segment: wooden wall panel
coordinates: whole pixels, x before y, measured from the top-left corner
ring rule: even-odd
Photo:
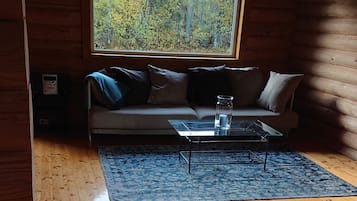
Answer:
[[[316,33],[298,33],[298,37],[295,38],[295,44],[300,45],[306,46],[310,46],[312,43],[314,47],[315,46],[325,48],[340,50],[347,51],[357,51],[357,44],[355,43],[351,43],[351,41],[353,41],[357,40],[357,37],[352,35],[327,34],[321,36],[320,34]]]
[[[59,73],[64,74],[72,79],[71,93],[68,99],[69,104],[67,110],[75,108],[68,117],[68,123],[70,128],[75,128],[84,129],[86,121],[85,112],[81,111],[77,112],[77,108],[82,108],[84,101],[81,90],[84,90],[82,82],[84,78],[83,71],[86,71],[86,67],[82,63],[82,35],[81,0],[65,0],[61,1],[53,0],[26,0],[27,17],[29,37],[30,66],[31,72],[50,73]],[[73,85],[80,81],[81,89]]]
[[[355,160],[357,160],[356,154],[357,152],[356,144],[356,140],[357,134],[349,132],[343,129],[337,128],[321,121],[317,122],[314,118],[310,118],[310,114],[302,114],[300,122],[301,122],[301,126],[299,130],[301,135],[303,133],[305,138],[308,137],[311,139],[314,139],[318,141],[325,144],[329,147],[333,147],[341,151],[341,152]],[[310,111],[305,111],[308,112]]]
[[[263,8],[268,9],[272,8],[279,9],[295,9],[296,4],[295,1],[291,1],[277,0],[272,1],[270,0],[256,0],[252,6],[252,7],[259,8]]]
[[[0,18],[0,25],[1,31],[0,36],[0,42],[2,45],[0,49],[1,72],[0,75],[0,92],[1,96],[0,105],[0,123],[2,130],[2,134],[0,138],[0,151],[2,150],[31,151],[30,142],[30,138],[29,107],[28,92],[27,69],[25,39],[25,31],[24,18],[22,12],[22,0],[17,0],[12,3],[6,4],[0,9],[13,9],[13,16],[4,16],[4,20]],[[8,143],[13,141],[16,143]],[[22,14],[18,16],[20,12]],[[18,144],[15,142],[21,142]]]
[[[344,18],[356,18],[357,14],[355,6],[356,6],[356,2],[352,0],[349,1],[345,1],[333,2],[327,3],[327,1],[313,4],[311,4],[303,9],[298,9],[297,11],[300,16],[317,17],[323,17]]]
[[[30,115],[31,107],[29,99],[30,91],[29,91],[27,50],[26,25],[24,9],[25,5],[23,0],[14,0],[1,3],[0,12],[0,44],[1,42],[0,52],[0,125],[0,200],[29,201],[33,201],[32,176],[32,150],[31,113]]]
[[[334,95],[350,99],[356,101],[357,99],[357,86],[355,85],[350,84],[334,80],[306,74],[304,80],[303,79],[303,84],[315,89]]]
[[[301,19],[299,19],[296,23],[296,31],[302,31],[314,33],[314,32],[318,32],[334,34],[351,35],[355,35],[357,32],[357,27],[354,25],[357,23],[357,19],[335,18],[309,18],[305,17]]]
[[[290,37],[286,36],[278,37],[271,37],[265,36],[267,37],[255,36],[250,36],[246,41],[247,50],[254,50],[258,49],[263,50],[272,50],[281,49],[285,50],[289,48],[290,48]]]
[[[0,28],[1,32],[0,43],[2,47],[0,49],[0,60],[2,61],[0,79],[0,89],[6,89],[10,88],[15,89],[22,89],[26,88],[26,82],[22,82],[26,79],[26,71],[23,70],[24,66],[24,54],[19,54],[19,52],[23,52],[24,41],[23,36],[24,30],[23,24],[19,23],[20,19],[8,19],[2,21],[0,17]]]
[[[299,58],[302,60],[311,60],[320,62],[330,64],[340,65],[353,68],[356,68],[356,56],[355,52],[349,51],[344,51],[332,49],[316,47],[311,47],[311,44],[309,47],[303,46],[297,46],[299,45],[295,46],[292,53],[294,57]]]
[[[49,7],[39,4],[39,5],[30,4],[28,7],[29,11],[30,12],[26,14],[30,14],[27,20],[35,24],[59,25],[65,25],[70,26],[77,27],[81,26],[81,13],[79,8],[77,7],[72,6],[68,7],[64,6],[60,7],[49,6]],[[48,16],[52,16],[49,19]],[[63,13],[64,10],[67,11]]]
[[[17,20],[22,18],[23,15],[22,10],[18,9],[19,8],[22,6],[22,2],[18,0],[12,0],[14,1],[9,1],[2,4],[6,4],[5,5],[0,7],[0,18],[2,21],[7,20],[5,21],[12,19],[12,20],[17,19]]]
[[[353,118],[357,118],[357,103],[356,101],[352,101],[349,99],[327,93],[309,88],[300,87],[296,94],[296,96],[307,101],[315,104],[319,106],[322,106],[341,113],[341,114],[353,117]]]
[[[296,30],[291,51],[291,60],[295,70],[300,71],[306,74],[302,87],[298,91],[297,96],[297,110],[301,116],[301,120],[300,129],[307,130],[316,135],[320,139],[325,139],[326,144],[339,150],[357,160],[357,66],[357,2],[353,0],[297,0],[297,7]]]
[[[32,160],[31,162],[32,157],[30,152],[0,152],[0,193],[1,197],[0,200],[13,201],[32,201],[32,175],[31,171]]]
[[[30,125],[28,99],[28,90],[19,91],[21,90],[4,91],[4,90],[0,92],[0,125],[1,129],[0,142],[0,150],[13,150],[18,151],[31,150],[31,143],[29,131],[30,131]],[[25,81],[25,77],[23,80]]]
[[[341,65],[336,65],[324,63],[308,60],[297,60],[299,61],[295,61],[295,65],[299,67],[299,70],[307,74],[312,74],[312,75],[331,79],[355,85],[357,85],[357,77],[355,76],[357,72],[357,69],[353,68],[346,67]]]
[[[301,111],[305,114],[309,114],[309,117],[312,118],[319,119],[319,121],[327,124],[333,127],[338,130],[338,129],[342,129],[348,132],[349,132],[353,133],[357,128],[357,123],[356,125],[357,118],[347,115],[344,114],[332,109],[310,102],[304,101],[306,102],[297,101],[297,104]]]
[[[288,23],[290,24],[295,18],[294,12],[293,11],[292,13],[290,9],[279,9],[281,8],[275,9],[269,9],[266,7],[261,7],[257,8],[257,7],[248,12],[248,15],[249,21],[254,22],[264,22],[283,23]]]
[[[17,20],[3,20],[5,21],[0,21],[0,27],[2,31],[0,41],[3,47],[5,47],[0,50],[0,55],[8,55],[12,54],[17,51],[18,51],[18,49],[23,47],[24,40],[22,39],[23,27],[21,24],[19,24]]]
[[[292,25],[291,24],[283,23],[258,23],[250,22],[245,24],[244,28],[249,31],[249,35],[250,37],[254,37],[256,36],[264,38],[265,37],[290,37],[294,30]]]
[[[82,71],[82,32],[81,11],[80,0],[70,1],[67,0],[63,1],[27,0],[27,17],[29,37],[30,63],[31,67],[31,71],[68,73]]]

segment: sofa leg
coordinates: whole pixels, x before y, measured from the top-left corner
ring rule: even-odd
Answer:
[[[90,131],[88,131],[88,140],[89,146],[92,146],[92,135]]]

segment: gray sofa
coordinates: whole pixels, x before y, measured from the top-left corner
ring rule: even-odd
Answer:
[[[176,133],[167,121],[171,119],[214,119],[215,109],[214,105],[205,106],[187,103],[181,105],[173,104],[153,104],[149,103],[129,105],[123,105],[116,109],[106,107],[97,103],[93,99],[93,81],[87,79],[87,93],[88,127],[88,132],[89,140],[92,141],[92,135],[114,134],[123,135],[171,135]],[[285,109],[279,112],[273,111],[257,105],[241,106],[235,107],[233,111],[233,120],[257,119],[262,121],[282,132],[287,133],[290,129],[298,127],[298,115],[292,109],[293,92],[289,94],[289,101]]]

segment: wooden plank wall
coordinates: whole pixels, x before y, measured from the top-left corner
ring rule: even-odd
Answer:
[[[50,73],[64,73],[71,81],[70,94],[68,100],[69,103],[67,109],[69,127],[78,128],[85,128],[85,116],[83,80],[84,74],[86,67],[82,65],[82,34],[81,11],[81,0],[26,0],[27,17],[29,38],[30,66],[31,72]]]
[[[297,108],[301,118],[301,134],[305,132],[308,135],[317,136],[321,141],[325,141],[327,145],[334,147],[352,158],[357,159],[357,1],[353,0],[298,0],[297,7],[297,14],[296,31],[294,39],[292,51],[292,63],[295,69],[306,74],[303,85],[299,90],[297,96]]]
[[[267,72],[269,70],[285,71],[288,58],[288,51],[291,45],[291,37],[293,33],[295,17],[295,0],[288,1],[280,0],[270,1],[272,0],[260,0],[250,1],[246,1],[246,6],[243,27],[243,32],[241,45],[240,58],[238,62],[233,62],[237,65],[256,65],[265,68]]]
[[[30,96],[28,77],[28,57],[26,31],[26,26],[24,10],[24,1],[20,0],[2,2],[0,9],[0,60],[1,64],[0,79],[0,137],[0,200],[14,200],[28,201],[32,200],[32,153],[31,146],[32,142],[31,123],[31,105],[29,102],[29,94]]]
[[[26,0],[27,4],[30,58],[31,72],[57,72],[69,74],[72,81],[72,86],[70,98],[70,105],[68,106],[70,127],[79,128],[84,130],[86,127],[86,119],[84,107],[84,88],[83,81],[85,74],[104,67],[116,65],[131,68],[145,68],[148,63],[172,69],[183,70],[188,67],[197,66],[211,66],[225,64],[232,66],[253,65],[260,66],[266,71],[271,69],[280,70],[285,70],[286,64],[288,60],[288,51],[290,47],[290,39],[293,29],[295,0],[277,0],[273,1],[267,0],[247,0],[243,25],[243,31],[240,60],[236,61],[197,60],[177,59],[151,58],[105,57],[95,57],[89,55],[89,35],[90,31],[89,24],[89,1],[71,0]]]

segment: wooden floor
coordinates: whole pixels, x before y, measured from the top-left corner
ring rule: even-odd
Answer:
[[[102,171],[97,152],[96,146],[89,147],[85,138],[75,137],[69,135],[46,135],[36,136],[34,140],[35,184],[35,201],[109,201],[107,191]],[[334,152],[316,145],[306,144],[310,142],[295,142],[290,145],[295,150],[299,151],[307,157],[320,165],[353,185],[357,186],[357,162]],[[352,197],[340,197],[318,198],[294,199],[283,199],[291,201],[357,201],[357,196]],[[134,139],[115,139],[110,142],[116,141],[122,144],[138,141]],[[168,140],[167,143],[174,143],[175,140]],[[155,141],[146,141],[148,143],[155,143]],[[161,141],[157,143],[163,143],[161,138]]]

